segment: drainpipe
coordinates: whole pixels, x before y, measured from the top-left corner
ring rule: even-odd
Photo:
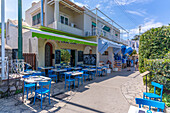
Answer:
[[[5,0],[1,0],[1,20],[2,26],[1,27],[2,31],[1,32],[1,50],[2,64],[2,77],[1,75],[2,79],[5,77],[5,36],[4,32],[5,28]]]
[[[22,0],[18,0],[18,59],[22,59],[23,58],[22,53]]]
[[[44,10],[43,4],[43,0],[41,0],[41,26],[45,26],[44,25],[43,19],[44,21],[43,12],[43,8]]]

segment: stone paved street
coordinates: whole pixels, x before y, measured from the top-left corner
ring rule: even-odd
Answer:
[[[27,100],[25,104],[21,104],[18,100],[21,99],[21,94],[16,96],[10,97],[7,99],[0,99],[0,103],[4,103],[0,105],[0,109],[1,113],[7,113],[5,112],[14,113],[22,113],[43,112],[43,113],[48,112],[71,113],[127,113],[130,105],[133,104],[134,106],[134,98],[137,97],[141,97],[142,95],[142,91],[145,90],[142,81],[142,77],[139,76],[139,72],[134,70],[129,72],[125,70],[121,72],[114,72],[111,74],[107,76],[101,77],[96,77],[96,79],[85,83],[80,87],[76,89],[73,91],[65,92],[64,87],[64,83],[56,83],[58,84],[53,83],[51,92],[52,92],[51,102],[50,106],[48,103],[48,99],[47,98],[43,104],[43,110],[40,109],[40,101],[36,101],[35,105],[31,104],[28,103],[31,102]],[[33,96],[33,94],[31,95],[30,93],[29,97]],[[55,95],[59,93],[61,94],[57,95]],[[66,93],[61,93],[64,92]]]

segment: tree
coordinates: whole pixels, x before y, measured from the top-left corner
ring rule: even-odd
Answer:
[[[61,49],[61,61],[63,61],[65,63],[69,63],[70,62],[70,58],[71,56],[68,50],[64,49]]]

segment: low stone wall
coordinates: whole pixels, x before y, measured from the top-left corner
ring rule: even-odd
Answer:
[[[20,81],[20,78],[12,78],[14,79],[5,80],[1,80],[0,83],[0,98],[7,97],[5,96],[9,96],[19,93],[22,89],[22,81]]]

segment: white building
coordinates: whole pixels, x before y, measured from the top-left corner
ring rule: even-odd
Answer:
[[[23,22],[23,53],[32,53],[36,54],[36,66],[53,66],[60,65],[61,61],[61,52],[57,52],[62,49],[66,49],[70,51],[71,57],[70,64],[73,66],[85,63],[93,65],[97,64],[98,66],[99,61],[107,62],[107,60],[114,61],[114,54],[113,48],[120,50],[121,46],[120,44],[129,45],[127,41],[120,38],[120,30],[97,15],[85,7],[80,7],[68,0],[42,0],[37,3],[32,3],[32,7],[25,11],[25,22]],[[8,20],[7,25],[7,44],[14,49],[18,49],[17,21],[12,20]],[[89,58],[89,62],[85,62],[81,57],[80,59],[82,53]],[[107,44],[107,48],[103,45],[99,44],[99,40],[103,43]],[[91,60],[91,56],[96,59],[93,61]],[[104,51],[109,54],[103,54]],[[102,45],[103,47],[98,47]],[[100,53],[102,50],[102,54]]]

